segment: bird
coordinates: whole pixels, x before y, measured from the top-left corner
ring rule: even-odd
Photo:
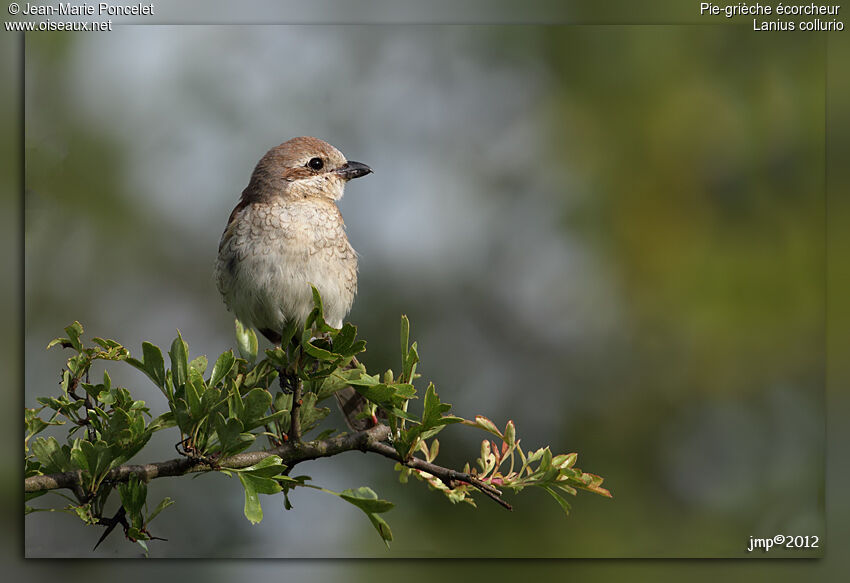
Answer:
[[[348,239],[343,218],[337,205],[348,181],[371,174],[372,169],[365,164],[348,160],[337,148],[319,138],[303,136],[291,139],[270,149],[257,163],[238,203],[231,213],[220,241],[214,270],[217,286],[226,306],[244,326],[254,328],[274,344],[280,344],[282,333],[288,322],[294,321],[303,326],[314,306],[311,284],[318,290],[323,302],[325,320],[331,327],[340,328],[351,308],[357,291],[358,256]],[[347,424],[353,430],[368,429],[377,423],[376,417],[363,416],[367,400],[349,386],[335,393]]]

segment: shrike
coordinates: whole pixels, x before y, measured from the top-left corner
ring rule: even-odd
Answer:
[[[311,284],[317,288],[323,300],[325,320],[338,329],[351,308],[357,288],[357,255],[348,240],[343,219],[335,202],[342,198],[347,181],[373,172],[367,165],[347,160],[339,150],[322,140],[311,137],[297,137],[271,149],[258,162],[237,206],[233,209],[220,242],[215,271],[217,285],[227,307],[244,325],[255,328],[273,343],[278,344],[287,322],[293,320],[303,325],[313,308]],[[335,393],[349,427],[360,430],[374,426],[374,419],[358,417],[367,402],[350,386]]]

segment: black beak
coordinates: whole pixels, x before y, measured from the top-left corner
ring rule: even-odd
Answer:
[[[372,172],[371,168],[363,163],[352,161],[348,161],[345,165],[336,170],[336,173],[345,180],[349,180],[364,176]]]

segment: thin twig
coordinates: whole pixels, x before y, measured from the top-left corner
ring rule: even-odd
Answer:
[[[469,474],[460,472],[431,463],[416,457],[411,457],[404,461],[394,448],[384,443],[378,442],[369,443],[368,450],[394,460],[410,468],[426,472],[440,479],[448,488],[453,489],[458,481],[470,484],[494,501],[508,510],[512,510],[512,506],[501,498],[502,492],[491,485]]]

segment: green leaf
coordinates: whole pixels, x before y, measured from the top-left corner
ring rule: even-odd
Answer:
[[[370,521],[387,547],[389,549],[389,544],[393,539],[391,530],[387,522],[381,517],[375,514],[367,514]]]
[[[79,339],[83,332],[83,328],[81,324],[76,320],[74,323],[65,328],[65,330],[72,345],[76,350],[81,351],[84,349]]]
[[[239,474],[239,481],[242,482],[242,486],[245,490],[245,517],[255,525],[263,521],[263,508],[260,504],[260,497],[257,493],[257,489],[255,486],[254,481],[249,478],[247,479],[241,474]]]
[[[197,420],[203,415],[203,410],[201,404],[201,396],[205,391],[202,378],[193,374],[189,382],[184,381],[185,393],[186,401],[189,407],[189,410],[193,418]]]
[[[54,338],[47,344],[46,349],[49,349],[58,344],[65,346],[70,346],[70,341],[63,337]]]
[[[136,543],[145,551],[145,555],[146,559],[148,557],[149,549],[145,539],[141,538],[136,538]]]
[[[302,432],[305,433],[311,430],[323,419],[330,413],[330,408],[316,407],[317,397],[316,393],[306,393],[303,398],[301,406],[299,410],[299,417],[301,424]]]
[[[76,412],[84,406],[85,401],[81,399],[75,400],[71,400],[69,396],[63,395],[58,398],[46,397],[38,397],[36,401],[68,417],[72,417]]]
[[[439,450],[440,445],[438,440],[434,439],[431,444],[429,455],[429,461],[433,461],[438,456]]]
[[[546,486],[541,487],[550,494],[558,503],[561,507],[565,514],[565,515],[569,515],[571,507],[568,501],[562,496],[550,487]]]
[[[340,497],[359,508],[365,513],[383,541],[389,548],[389,542],[392,541],[392,533],[386,521],[378,515],[391,509],[394,505],[389,501],[378,499],[377,495],[374,491],[367,487],[361,487],[355,490],[349,489],[337,494]]]
[[[516,440],[516,431],[514,422],[511,420],[509,420],[506,425],[504,436],[504,440],[507,444],[510,447],[514,445]]]
[[[237,473],[245,492],[244,515],[254,524],[262,522],[263,514],[258,494],[276,494],[282,490],[282,486],[274,479],[262,476],[263,471],[281,471],[280,458],[276,456],[271,456],[249,468],[245,468]],[[272,458],[276,458],[277,464],[275,462]]]
[[[165,383],[165,371],[164,362],[161,350],[156,346],[148,342],[142,342],[143,357],[142,362],[133,358],[128,358],[127,362],[144,373],[159,387],[163,390]]]
[[[272,402],[273,398],[270,392],[261,388],[254,388],[247,393],[244,398],[244,412],[239,417],[243,424],[246,431],[250,430],[262,424],[260,420],[264,417]]]
[[[545,447],[537,471],[538,472],[546,472],[552,469],[552,457],[551,450],[547,447]]]
[[[574,488],[564,483],[557,483],[556,486],[558,488],[564,492],[573,496],[577,496],[577,490]]]
[[[34,456],[30,455],[25,455],[24,462],[25,477],[30,477],[35,475],[39,475],[43,473],[41,469],[42,465]]]
[[[237,419],[232,418],[225,420],[221,413],[216,413],[213,418],[214,425],[222,450],[221,452],[222,456],[231,456],[245,449],[253,443],[255,436],[249,433],[244,432],[244,428],[241,422]]]
[[[31,448],[33,453],[42,465],[42,471],[45,473],[59,473],[73,470],[79,467],[73,463],[71,456],[71,448],[67,445],[60,445],[54,437],[45,438],[39,437],[33,443]]]
[[[357,332],[357,328],[353,325],[349,323],[345,323],[338,333],[333,338],[333,344],[332,348],[333,352],[345,358],[353,356],[365,350],[365,340],[355,341]]]
[[[454,416],[444,415],[452,406],[440,401],[432,383],[430,383],[426,391],[422,417],[419,423],[402,432],[394,445],[399,454],[405,459],[414,451],[420,440],[429,438],[440,432],[446,425],[460,422],[464,420]]]
[[[145,504],[147,495],[147,485],[139,480],[138,475],[132,474],[126,483],[119,484],[118,489],[122,504],[133,526],[139,528],[144,526],[141,512]]]
[[[601,485],[604,480],[602,477],[594,474],[582,473],[581,477],[581,481],[587,485],[581,488],[583,489],[609,498],[613,497],[610,492],[606,488],[602,488]]]
[[[45,421],[38,416],[39,409],[29,408],[25,408],[25,425],[27,436],[27,440],[33,436],[39,433],[51,425],[61,425],[65,423],[62,421]]]
[[[407,358],[409,347],[409,337],[410,325],[409,320],[406,315],[401,315],[401,323],[400,344],[403,369]]]
[[[83,327],[77,320],[74,323],[64,329],[68,337],[55,338],[48,343],[47,350],[60,343],[64,347],[73,347],[79,352],[83,352],[83,347],[79,339],[83,332]]]
[[[188,346],[183,340],[178,329],[177,336],[173,342],[169,354],[171,361],[171,368],[173,381],[176,388],[180,387],[186,383],[188,379]]]
[[[261,522],[263,517],[263,513],[255,483],[249,476],[248,480],[244,475],[240,473],[239,478],[244,490],[245,494],[244,513],[247,519],[254,524]]]
[[[367,375],[363,375],[360,379],[351,379],[350,385],[368,400],[376,404],[383,409],[398,417],[413,421],[420,421],[416,417],[402,409],[404,402],[415,396],[415,390],[412,385],[402,384],[387,385],[382,383],[375,383],[373,379]]]
[[[286,323],[281,335],[280,347],[287,347],[292,342],[294,338],[298,338],[301,336],[300,325],[296,320],[289,319]]]
[[[323,303],[317,288],[311,284],[314,307],[307,319],[305,323],[305,329],[310,330],[315,328],[316,332],[321,333],[336,330],[328,325],[324,318]]]
[[[264,458],[254,465],[234,471],[246,473],[251,473],[258,477],[270,477],[277,476],[283,472],[286,468],[286,466],[282,464],[282,459],[276,455],[272,455]]]
[[[419,361],[417,342],[413,342],[406,354],[405,358],[403,361],[403,368],[402,381],[411,382],[415,378],[416,366]]]
[[[491,420],[486,417],[478,415],[475,419],[476,424],[483,429],[501,438],[503,437],[502,434],[497,427]]]
[[[175,398],[171,405],[174,419],[178,427],[185,433],[191,433],[192,427],[192,417],[189,410],[189,407],[185,399],[181,398]]]
[[[540,459],[544,454],[545,450],[544,448],[540,448],[529,454],[526,460],[526,464],[530,464]],[[476,420],[477,422],[477,417]]]
[[[243,474],[239,474],[242,479],[253,482],[255,490],[259,493],[269,495],[273,495],[281,492],[283,488],[280,483],[275,479],[259,476],[255,473]]]
[[[78,439],[75,441],[70,453],[71,459],[77,466],[86,471],[92,478],[92,482],[89,486],[94,486],[105,474],[110,468],[111,463],[115,458],[113,448],[101,439],[94,442]]]
[[[164,413],[153,420],[148,426],[148,428],[151,432],[176,426],[175,418],[173,411]]]
[[[397,383],[389,385],[379,382],[376,375],[372,376],[363,373],[360,378],[349,378],[347,382],[368,399],[382,406],[391,404],[395,406],[400,406],[407,400],[415,397],[416,391],[412,384],[406,383]]]
[[[430,383],[426,390],[424,398],[424,407],[421,421],[423,429],[427,429],[436,426],[443,418],[443,414],[451,409],[451,405],[440,401],[435,389],[433,383]]]
[[[110,339],[105,339],[98,337],[93,337],[92,340],[107,351],[112,350],[118,348],[123,348],[121,344],[114,340]]]
[[[108,391],[104,390],[94,395],[97,400],[101,403],[105,405],[111,405],[115,403],[115,395]],[[83,383],[84,387],[88,393],[88,389],[85,383]],[[98,387],[94,387],[96,390],[100,385]]]
[[[208,361],[206,356],[202,355],[192,360],[189,364],[189,370],[197,371],[202,377],[205,372],[208,365]]]
[[[572,468],[575,463],[577,459],[577,453],[571,453],[569,454],[560,454],[556,456],[552,459],[552,465],[559,469],[563,469]]]
[[[243,326],[239,320],[235,318],[235,328],[236,332],[237,348],[242,358],[246,360],[251,364],[255,362],[258,351],[258,345],[257,336],[251,328]]]
[[[312,382],[311,392],[317,393],[317,401],[321,401],[329,397],[337,391],[349,385],[351,379],[359,379],[365,372],[365,367],[361,364],[355,368],[342,370],[338,369],[332,374],[322,379]]]
[[[243,393],[255,387],[267,388],[278,376],[278,372],[273,363],[268,360],[262,360],[244,374],[237,374],[234,378],[234,388]]]
[[[93,516],[91,508],[91,503],[89,503],[79,506],[74,506],[70,508],[84,523],[92,525],[97,523],[98,519]]]
[[[216,388],[205,388],[201,398],[201,403],[202,409],[206,414],[218,406],[219,403],[222,402],[221,397],[222,391]],[[206,386],[201,376],[197,382],[202,386]]]
[[[221,354],[216,361],[212,370],[209,385],[212,386],[216,386],[232,370],[235,363],[235,357],[231,349],[226,352]]]
[[[290,363],[290,359],[285,350],[284,350],[279,346],[274,346],[271,348],[265,350],[266,358],[263,362],[269,363],[278,369],[285,369],[289,367]]]
[[[340,357],[332,352],[318,347],[312,343],[312,333],[310,328],[305,328],[305,329],[302,335],[302,346],[304,351],[318,360],[323,361],[330,362],[338,360]]]
[[[169,497],[167,497],[160,501],[160,502],[152,512],[146,517],[145,524],[149,524],[154,518],[166,508],[174,504],[174,500]]]
[[[142,346],[145,368],[152,379],[157,385],[161,386],[164,384],[165,376],[164,361],[161,350],[156,346],[148,342],[143,342]]]
[[[383,513],[393,508],[394,504],[386,500],[379,499],[376,493],[370,487],[362,487],[355,489],[347,489],[339,493],[340,497],[367,513]]]

